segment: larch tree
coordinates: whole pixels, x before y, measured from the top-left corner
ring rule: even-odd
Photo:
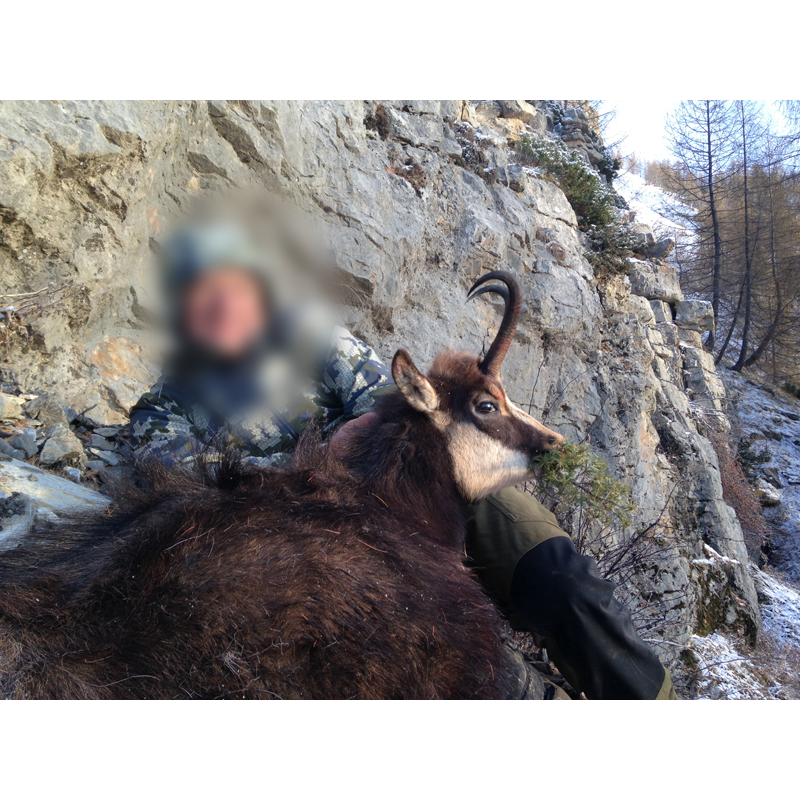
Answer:
[[[735,149],[734,122],[731,106],[725,101],[715,100],[683,101],[667,118],[666,133],[670,149],[676,160],[677,171],[691,177],[675,189],[697,212],[692,220],[701,240],[710,242],[712,251],[708,255],[706,248],[698,248],[696,252],[701,261],[700,269],[710,275],[712,303],[715,320],[718,320],[722,288],[722,256],[723,246],[719,214],[719,205],[728,168]],[[706,344],[710,351],[715,347],[715,331],[711,330]]]

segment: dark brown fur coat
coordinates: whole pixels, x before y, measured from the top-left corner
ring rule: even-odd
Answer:
[[[399,395],[384,398],[378,410],[385,422],[361,434],[351,443],[350,470],[328,456],[312,435],[304,437],[288,469],[248,469],[228,456],[191,474],[152,465],[146,470],[148,490],[129,490],[110,511],[34,531],[19,548],[0,554],[0,696],[21,698],[491,698],[506,695],[499,617],[464,564],[462,516],[443,437],[426,418],[411,409]]]

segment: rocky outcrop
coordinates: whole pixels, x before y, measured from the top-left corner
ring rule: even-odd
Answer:
[[[562,110],[556,105],[555,110],[555,123],[553,127],[553,133],[558,136],[571,147],[582,152],[592,166],[599,166],[606,156],[605,149],[599,129],[596,112],[590,107],[579,106]]]
[[[675,308],[675,323],[680,327],[688,330],[703,331],[712,330],[714,326],[714,314],[711,302],[699,300],[681,300],[676,303]]]
[[[103,435],[92,428],[124,423],[127,408],[157,375],[157,356],[149,325],[157,294],[151,256],[170,226],[194,201],[236,187],[277,197],[320,222],[333,254],[333,270],[346,290],[343,321],[388,359],[402,345],[424,366],[445,346],[480,352],[496,327],[500,308],[489,301],[464,306],[465,289],[484,271],[503,267],[518,276],[525,293],[522,323],[503,369],[511,398],[570,439],[590,441],[634,492],[637,526],[654,525],[666,555],[639,577],[641,605],[657,597],[664,624],[652,638],[666,660],[674,663],[698,625],[756,628],[757,605],[738,522],[723,500],[716,455],[698,427],[697,398],[715,395],[713,366],[703,358],[698,331],[677,327],[673,310],[683,299],[675,271],[665,263],[642,258],[632,263],[630,276],[598,280],[586,258],[586,241],[561,189],[515,163],[506,139],[523,131],[540,133],[549,125],[580,148],[595,149],[597,135],[583,115],[566,112],[554,120],[552,104],[515,101],[358,102],[6,103],[0,105],[0,293],[17,295],[41,291],[50,285],[66,287],[52,309],[39,315],[24,336],[11,339],[2,367],[5,388],[57,395],[63,405],[91,415],[91,424],[78,433],[94,464],[104,459]],[[706,543],[720,555],[719,564],[706,556]],[[50,442],[61,420],[47,421]]]

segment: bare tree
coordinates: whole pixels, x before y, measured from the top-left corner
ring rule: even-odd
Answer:
[[[752,143],[753,138],[759,136],[759,110],[755,103],[740,100],[736,103],[741,140],[740,141],[742,157],[743,198],[744,218],[744,255],[745,267],[743,284],[744,312],[744,319],[739,357],[734,367],[735,371],[741,371],[746,361],[750,334],[752,306],[752,285],[753,251],[750,226],[750,201],[748,181],[750,165],[748,159],[748,144]],[[722,358],[722,351],[718,359]]]
[[[722,258],[722,242],[718,209],[721,188],[734,150],[731,108],[727,102],[716,100],[684,101],[667,117],[666,133],[671,151],[677,160],[679,169],[691,176],[681,188],[683,194],[697,211],[695,218],[701,237],[709,235],[714,249],[710,261],[712,305],[716,321],[719,315],[721,292]],[[712,330],[706,346],[713,350],[716,336]],[[705,260],[704,251],[701,247],[697,252]]]

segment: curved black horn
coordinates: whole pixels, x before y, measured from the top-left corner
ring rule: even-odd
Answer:
[[[480,368],[483,373],[495,378],[499,376],[500,367],[514,337],[521,308],[521,293],[516,279],[505,271],[496,270],[488,273],[479,278],[473,285],[469,291],[467,301],[471,300],[483,293],[493,293],[503,297],[505,304],[505,308],[503,318],[494,340],[481,364]],[[482,285],[492,280],[500,280],[504,285]]]

